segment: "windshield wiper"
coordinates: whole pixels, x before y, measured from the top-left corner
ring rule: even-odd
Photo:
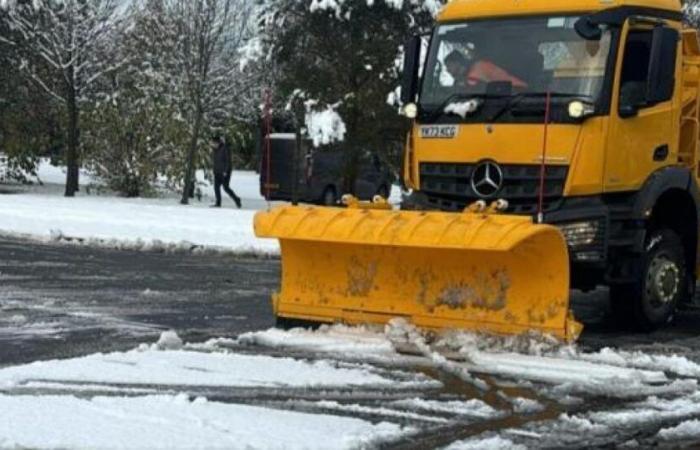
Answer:
[[[572,93],[561,93],[555,92],[551,93],[541,92],[524,92],[512,96],[510,100],[489,119],[487,123],[493,123],[518,104],[523,100],[527,98],[545,98],[549,96],[552,98],[589,98],[591,97],[584,94]]]

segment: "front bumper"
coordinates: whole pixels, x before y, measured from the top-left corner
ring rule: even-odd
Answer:
[[[630,228],[631,217],[618,213],[616,207],[610,205],[601,194],[600,196],[595,196],[564,198],[556,210],[547,212],[544,217],[546,223],[560,227],[567,240],[572,264],[578,265],[606,267],[611,255],[611,248],[622,248],[637,249],[642,247],[644,238],[643,229]],[[426,195],[417,191],[404,198],[401,209],[414,210],[435,210]]]

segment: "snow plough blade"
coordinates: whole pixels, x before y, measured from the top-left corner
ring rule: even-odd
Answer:
[[[535,330],[568,341],[576,340],[582,328],[569,312],[569,274],[567,245],[559,230],[551,226],[533,224],[531,218],[469,211],[458,213],[397,211],[356,205],[345,209],[321,207],[280,207],[255,216],[255,232],[258,237],[276,238],[280,241],[282,265],[282,290],[273,297],[274,312],[278,318],[327,323],[339,322],[352,324],[373,323],[383,324],[397,317],[405,318],[416,326],[432,329],[459,329],[510,335]]]

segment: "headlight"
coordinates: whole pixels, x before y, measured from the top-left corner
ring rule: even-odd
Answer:
[[[568,107],[568,112],[570,117],[576,119],[582,119],[591,115],[595,113],[595,108],[591,105],[578,100],[575,100],[570,103]]]
[[[402,111],[404,116],[410,119],[414,119],[417,117],[418,113],[418,108],[417,104],[413,103],[409,103],[404,106]]]
[[[581,222],[559,225],[559,227],[567,242],[570,247],[575,248],[592,245],[595,241],[598,235],[599,227],[599,221],[587,221],[585,222]]]

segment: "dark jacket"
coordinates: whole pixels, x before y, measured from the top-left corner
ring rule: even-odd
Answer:
[[[224,174],[232,172],[232,165],[230,149],[227,145],[222,143],[217,148],[212,151],[212,158],[213,170],[215,174]]]

